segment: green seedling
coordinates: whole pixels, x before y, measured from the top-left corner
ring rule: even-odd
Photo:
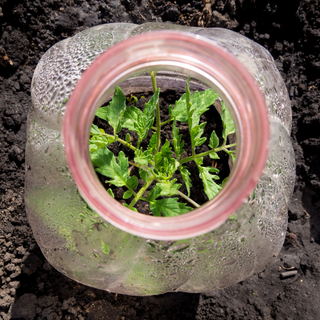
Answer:
[[[170,217],[180,215],[200,206],[190,198],[192,184],[190,174],[185,164],[193,160],[197,165],[205,193],[210,201],[221,191],[222,186],[217,183],[219,170],[213,167],[203,166],[203,159],[207,156],[213,159],[219,159],[217,152],[223,151],[230,155],[234,161],[234,151],[230,149],[237,144],[227,144],[227,137],[236,131],[230,114],[223,101],[221,118],[223,125],[223,143],[219,147],[219,139],[214,130],[211,134],[208,146],[210,150],[202,153],[196,153],[197,148],[206,142],[206,138],[202,136],[207,122],[200,123],[200,116],[220,97],[211,89],[200,92],[190,93],[189,84],[190,76],[187,81],[186,91],[174,105],[169,107],[170,120],[161,123],[160,115],[159,100],[160,89],[156,87],[156,72],[150,72],[154,91],[154,96],[145,104],[143,112],[134,106],[126,107],[126,98],[120,88],[116,87],[113,98],[109,105],[98,109],[96,116],[106,121],[113,129],[113,135],[107,134],[104,130],[93,124],[90,133],[89,148],[91,159],[96,171],[109,179],[105,183],[120,187],[126,187],[126,191],[123,196],[124,199],[131,199],[131,203],[123,205],[137,212],[135,206],[138,200],[149,202],[151,212],[156,216]],[[192,156],[182,158],[184,144],[180,133],[178,123],[188,123],[192,150]],[[107,147],[116,142],[134,151],[134,159],[129,160],[121,150],[117,156]],[[161,127],[168,122],[172,122],[172,144],[167,140],[161,146]],[[117,135],[123,127],[136,133],[138,137],[137,141],[131,141],[133,136],[128,133],[124,141]],[[179,172],[187,189],[187,195],[179,191],[181,184],[177,183],[177,179],[172,176]],[[150,129],[154,132],[145,150],[140,146],[142,141],[146,139]],[[139,177],[130,174],[132,166],[139,167]],[[188,201],[193,207],[178,201],[177,195]],[[144,180],[144,185],[138,190],[139,178]],[[108,193],[114,198],[113,191],[109,188]]]

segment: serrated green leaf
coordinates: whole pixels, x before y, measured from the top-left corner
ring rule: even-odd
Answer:
[[[106,106],[104,107],[100,107],[97,111],[95,115],[96,116],[103,120],[107,121],[108,123],[108,107]]]
[[[106,147],[112,143],[114,142],[114,138],[111,136],[101,135],[93,135],[89,141],[89,151],[92,152],[104,147]],[[95,147],[92,146],[95,145]]]
[[[91,160],[94,166],[97,167],[101,167],[107,163],[113,155],[113,159],[114,157],[114,156],[112,152],[106,148],[102,148],[97,151],[90,154]]]
[[[137,132],[139,138],[138,141],[138,146],[142,140],[146,138],[149,130],[152,126],[154,122],[155,113],[154,111],[159,98],[160,89],[159,88],[149,101],[149,102],[145,104],[144,112],[135,107],[131,107],[126,110],[123,117],[123,122],[122,126],[129,129],[129,130]]]
[[[202,167],[203,158],[197,158],[195,162],[197,163],[199,171],[199,176],[203,182],[204,190],[209,199],[210,200],[214,198],[220,191],[222,187],[213,181],[213,179],[218,180],[220,176],[214,175],[213,175],[209,172],[219,172],[219,170],[213,167]]]
[[[206,138],[205,137],[201,138],[202,133],[203,135],[205,124],[206,126],[206,122],[203,123],[199,125],[197,125],[191,129],[190,138],[191,136],[192,145],[195,146],[201,146],[206,140]]]
[[[218,147],[219,145],[219,139],[214,130],[213,130],[210,137],[209,146],[212,149],[214,149]]]
[[[167,199],[154,200],[150,202],[150,209],[156,217],[157,216],[161,216],[161,214],[166,217],[171,217],[180,215],[188,212],[193,209],[192,208],[185,205],[187,204],[183,203],[178,203],[178,198],[165,198]]]
[[[134,162],[138,164],[146,166],[152,158],[152,156],[149,152],[148,150],[144,151],[143,152],[142,148],[140,149],[136,149],[135,153]]]
[[[172,156],[173,153],[171,148],[170,143],[167,139],[165,143],[162,147],[160,151],[154,156],[155,168],[153,172],[157,179],[162,180],[166,180],[170,179],[176,170],[179,166],[179,162],[174,158]]]
[[[231,115],[224,102],[222,100],[221,104],[222,110],[221,117],[223,124],[223,131],[222,135],[225,142],[226,140],[228,135],[235,133],[235,128]]]
[[[154,157],[155,167],[156,169],[161,168],[163,161],[163,157],[161,153],[159,151]]]
[[[193,107],[197,109],[196,116],[197,117],[202,114],[219,98],[218,94],[211,89],[200,92],[196,91],[190,97],[190,101]],[[175,104],[173,109],[172,106],[169,110],[171,117],[176,119],[177,121],[184,122],[188,122],[188,113],[186,107],[186,93],[184,93],[179,100]]]
[[[91,159],[93,164],[96,168],[96,171],[105,176],[112,179],[107,182],[113,184],[118,187],[121,187],[125,185],[132,185],[133,182],[138,180],[138,178],[134,176],[130,177],[128,169],[128,160],[122,151],[119,152],[118,159],[118,164],[114,155],[111,151],[106,148],[102,148],[97,151],[92,153],[91,154]]]
[[[143,116],[143,112],[139,109],[134,106],[133,106],[126,108],[123,118],[123,127],[124,127],[132,131],[136,131],[141,129],[137,126],[138,120],[139,117]]]
[[[210,153],[209,156],[211,159],[220,159],[220,158],[217,153],[213,152],[214,153]]]
[[[182,184],[176,184],[177,179],[174,179],[170,181],[160,182],[162,183],[157,183],[157,185],[160,189],[161,190],[160,193],[161,196],[173,196],[178,194],[178,190],[180,189],[181,185]]]
[[[195,146],[200,146],[207,140],[205,139],[207,138],[203,137],[198,139],[195,141]]]
[[[153,154],[156,149],[156,133],[154,133],[151,138],[149,142],[149,144],[147,149],[150,154]]]
[[[127,181],[126,187],[127,185],[127,187],[132,189],[136,189],[138,185],[138,177],[137,177],[133,175],[134,176],[128,176]]]
[[[114,198],[114,194],[111,188],[110,188],[106,191],[112,196],[110,197]]]
[[[235,162],[235,156],[236,150],[227,150],[226,152],[230,155],[233,163]]]
[[[98,126],[93,124],[92,123],[90,130],[90,135],[99,135],[101,133]]]
[[[128,128],[129,130],[137,132],[138,136],[138,146],[144,138],[146,138],[148,131],[150,128],[146,125],[148,125],[148,117],[142,111],[137,108],[133,106],[132,106],[125,111],[123,119],[123,127]]]
[[[153,124],[155,115],[156,104],[157,105],[159,99],[160,89],[159,87],[157,90],[151,98],[145,105],[144,111],[143,113],[148,116],[149,122],[150,122],[148,125],[150,129]]]
[[[148,192],[147,197],[147,201],[151,202],[152,201],[153,201],[161,195],[161,189],[157,186],[156,186]]]
[[[174,150],[176,155],[177,160],[179,160],[181,156],[184,151],[183,146],[184,146],[184,142],[181,142],[182,135],[180,134],[179,136],[179,130],[177,126],[176,125],[176,120],[174,120],[172,126],[172,133]]]
[[[107,107],[103,107],[98,109],[98,113],[102,118],[103,119],[108,121],[108,122],[114,129],[115,134],[119,132],[121,130],[122,124],[122,120],[126,106],[126,99],[120,87],[116,87],[115,90],[113,97],[110,103]],[[101,110],[99,112],[99,109],[103,109]]]
[[[130,199],[128,198],[132,197],[132,192],[129,190],[128,190],[124,193],[123,198],[124,199]]]
[[[172,153],[173,155],[172,149],[170,145],[170,143],[167,139],[165,143],[161,148],[161,153],[163,156],[163,157],[167,158],[171,157]]]
[[[183,179],[187,189],[188,197],[190,197],[190,187],[192,186],[190,176],[191,175],[189,171],[188,171],[186,167],[181,165],[179,168],[180,170],[181,175]]]
[[[145,170],[144,170],[141,168],[139,168],[139,175],[141,178],[142,179],[146,182],[147,182],[150,176],[149,172]]]
[[[89,144],[89,152],[91,153],[98,150],[99,149],[98,146],[97,146],[94,144]]]

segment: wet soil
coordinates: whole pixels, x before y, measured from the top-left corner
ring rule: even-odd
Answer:
[[[320,4],[318,0],[293,0],[287,5],[285,1],[265,0],[222,0],[203,1],[125,0],[67,0],[0,0],[0,218],[0,319],[199,319],[275,319],[282,320],[319,319],[320,309],[320,147],[320,119],[319,115],[320,87]],[[26,115],[31,104],[30,87],[33,71],[42,54],[56,42],[94,25],[112,22],[126,22],[143,23],[149,21],[161,21],[171,23],[204,27],[213,26],[228,28],[245,35],[269,49],[273,56],[286,84],[292,103],[293,117],[292,140],[296,154],[297,176],[294,194],[289,207],[289,221],[285,243],[279,255],[267,269],[232,287],[206,294],[169,293],[161,296],[140,298],[113,294],[93,289],[74,282],[56,271],[46,262],[35,241],[26,217],[23,198],[24,189],[25,133]],[[291,277],[281,277],[281,273],[292,270],[296,271]]]

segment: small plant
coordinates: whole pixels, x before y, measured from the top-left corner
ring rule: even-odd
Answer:
[[[219,147],[219,139],[214,130],[211,134],[208,146],[211,150],[201,153],[196,153],[196,148],[202,145],[207,140],[203,135],[206,122],[200,123],[200,116],[220,97],[211,89],[200,92],[190,93],[189,85],[190,77],[188,77],[186,91],[174,105],[169,107],[170,120],[161,123],[160,117],[159,98],[160,90],[156,84],[156,72],[150,72],[154,93],[151,99],[146,103],[143,112],[134,106],[126,107],[126,100],[134,103],[138,98],[131,96],[127,99],[120,88],[116,87],[113,98],[109,105],[98,109],[96,116],[106,121],[113,129],[113,135],[107,134],[104,130],[93,124],[90,133],[89,149],[93,165],[100,174],[110,179],[105,182],[118,187],[126,186],[127,191],[123,194],[124,199],[132,199],[130,204],[124,204],[127,208],[137,211],[134,207],[138,200],[149,202],[151,212],[156,216],[176,216],[194,209],[185,203],[178,202],[177,194],[195,207],[201,206],[190,198],[190,191],[191,183],[190,174],[185,165],[188,161],[195,161],[203,184],[204,191],[210,201],[220,192],[226,179],[219,185],[214,181],[219,179],[217,174],[219,170],[214,167],[203,166],[203,158],[207,156],[213,159],[219,159],[217,152],[223,151],[230,155],[234,161],[234,151],[230,149],[237,144],[227,145],[227,137],[236,131],[230,114],[224,103],[221,101],[222,109],[221,117],[223,125],[223,143]],[[192,156],[182,158],[184,144],[179,133],[178,122],[188,123],[192,150]],[[109,145],[116,142],[120,143],[134,152],[134,158],[131,162],[121,150],[117,156],[108,149]],[[161,146],[161,127],[172,120],[172,146],[168,140]],[[138,139],[135,143],[131,142],[132,137],[128,132],[124,141],[118,135],[122,128],[126,128],[131,131],[136,132]],[[181,184],[177,183],[177,179],[173,177],[176,172],[180,173],[186,187],[187,195],[179,191]],[[144,182],[143,186],[137,191],[139,177],[130,174],[132,166],[139,168],[139,176]],[[150,129],[154,132],[145,150],[140,146],[142,141],[147,138]],[[108,193],[114,198],[113,191],[109,188]]]

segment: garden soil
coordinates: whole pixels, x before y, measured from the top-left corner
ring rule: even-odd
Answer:
[[[0,0],[0,219],[0,319],[142,319],[164,320],[169,319],[271,319],[284,320],[319,319],[320,315],[320,113],[319,107],[320,97],[320,4],[318,0],[291,0],[287,5],[285,1],[249,0],[174,1],[151,0]],[[205,294],[170,293],[151,297],[134,297],[104,292],[77,283],[65,277],[50,266],[43,256],[33,237],[24,208],[24,188],[26,125],[26,117],[31,104],[30,87],[33,71],[44,52],[58,41],[92,26],[104,23],[119,22],[140,23],[155,21],[194,26],[229,28],[254,40],[270,50],[284,79],[291,99],[293,115],[292,141],[296,155],[297,177],[294,194],[289,206],[289,220],[285,242],[280,254],[270,266],[260,273],[229,288]],[[281,273],[294,271],[291,277],[282,277]]]

